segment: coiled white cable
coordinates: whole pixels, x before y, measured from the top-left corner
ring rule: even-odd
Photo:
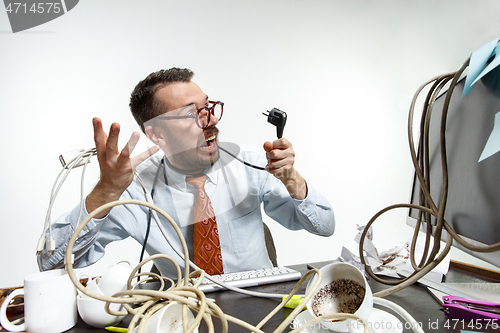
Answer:
[[[46,238],[45,236],[48,229],[49,231],[49,252],[53,253],[55,245],[52,237],[51,218],[51,212],[58,193],[70,173],[75,167],[80,166],[81,161],[86,158],[82,172],[81,181],[80,208],[78,220],[80,220],[83,209],[84,186],[83,185],[86,168],[92,156],[96,154],[96,148],[92,148],[87,150],[83,151],[71,160],[65,165],[63,167],[56,178],[52,188],[48,207],[45,219],[44,227],[38,242],[36,251],[39,255],[46,244]],[[64,172],[64,175],[60,181],[59,180]]]
[[[78,290],[90,297],[103,301],[107,303],[106,310],[113,315],[121,315],[130,314],[134,315],[128,328],[132,333],[136,324],[142,317],[141,323],[138,328],[138,333],[142,333],[143,323],[150,315],[164,306],[170,301],[178,302],[199,313],[193,322],[188,328],[187,320],[183,320],[185,332],[192,332],[200,323],[203,318],[209,327],[209,331],[213,333],[213,324],[210,316],[215,315],[222,320],[223,332],[227,332],[227,322],[231,321],[253,332],[263,332],[260,328],[290,300],[305,281],[313,274],[317,274],[318,278],[313,284],[310,291],[304,298],[300,304],[278,327],[275,332],[282,332],[305,306],[317,290],[321,281],[321,274],[319,270],[311,270],[302,277],[285,300],[284,300],[256,326],[251,325],[231,316],[226,315],[197,288],[205,275],[205,271],[199,270],[189,273],[189,263],[185,260],[184,274],[182,278],[180,267],[175,259],[167,255],[157,254],[144,260],[134,268],[128,279],[128,289],[111,296],[105,296],[92,292],[85,288],[75,275],[71,258],[73,247],[79,234],[90,220],[99,213],[118,205],[133,204],[145,206],[162,215],[171,225],[174,229],[181,242],[184,258],[189,258],[187,246],[179,227],[171,217],[155,205],[141,200],[120,200],[103,205],[92,212],[78,225],[68,243],[65,257],[66,263],[66,269],[70,278]],[[145,263],[156,258],[163,258],[171,261],[178,273],[177,283],[165,291],[143,290],[133,289],[132,280],[136,277],[136,273]],[[123,304],[127,311],[113,312],[108,308],[111,303]],[[192,276],[201,274],[199,279],[193,286],[189,286]],[[149,308],[154,304],[162,299],[162,304]],[[140,308],[131,308],[131,304],[140,305]],[[337,314],[337,317],[342,317],[342,314]]]

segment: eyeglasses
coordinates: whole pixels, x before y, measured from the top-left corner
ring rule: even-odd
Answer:
[[[215,116],[218,121],[222,118],[223,110],[224,103],[220,101],[208,101],[206,105],[199,109],[198,110],[194,104],[192,104],[169,112],[167,113],[172,115],[159,116],[154,119],[163,119],[167,120],[180,119],[191,119],[196,121],[197,126],[203,129],[207,128],[210,122],[211,116]]]

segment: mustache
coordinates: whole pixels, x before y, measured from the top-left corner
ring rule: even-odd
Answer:
[[[217,127],[213,126],[214,127],[210,127],[204,130],[203,134],[205,139],[210,137],[214,135],[218,135],[219,131]]]

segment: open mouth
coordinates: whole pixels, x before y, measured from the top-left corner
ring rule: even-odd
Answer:
[[[205,138],[205,143],[200,146],[200,149],[205,152],[212,152],[216,150],[217,146],[217,134],[213,134]]]

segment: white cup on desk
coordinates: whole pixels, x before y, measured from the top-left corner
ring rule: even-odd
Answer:
[[[129,261],[121,261],[107,268],[100,279],[98,280],[97,285],[102,294],[107,296],[111,296],[120,291],[126,290],[128,278],[132,270],[132,268]]]
[[[95,327],[102,328],[113,325],[121,321],[126,316],[117,316],[109,314],[106,310],[106,302],[90,297],[79,291],[77,297],[77,306],[78,312],[82,320],[89,325]],[[104,293],[99,289],[98,282],[102,279],[97,277],[92,279],[87,273],[83,273],[79,278],[81,281],[85,276],[87,280],[86,288],[93,293],[104,296]],[[110,310],[115,311],[122,311],[122,305],[117,303],[110,303]]]
[[[172,302],[159,310],[152,315],[146,323],[143,332],[148,333],[180,333],[184,332],[183,328],[182,313],[182,309],[183,305],[176,302]],[[194,316],[190,309],[187,309],[187,314],[188,326],[194,322]],[[198,328],[195,328],[193,332],[198,333]]]
[[[58,333],[66,331],[76,325],[78,317],[76,303],[76,289],[65,270],[59,269],[34,274],[24,278],[24,288],[14,290],[4,301],[0,309],[0,321],[2,326],[9,331],[28,331],[40,333]],[[24,295],[24,323],[17,325],[12,324],[7,318],[6,314],[7,306],[11,300],[20,295]]]
[[[373,306],[373,297],[371,289],[366,280],[362,272],[354,266],[343,262],[338,262],[327,265],[320,269],[322,276],[322,280],[315,294],[307,303],[307,309],[311,315],[315,318],[321,315],[336,313],[349,313],[358,316],[366,321],[372,312]],[[337,320],[326,320],[321,323],[324,327],[336,332],[348,332],[352,333],[363,332],[364,328],[361,322],[351,319]],[[310,282],[306,289],[306,295],[316,280],[316,275]]]

